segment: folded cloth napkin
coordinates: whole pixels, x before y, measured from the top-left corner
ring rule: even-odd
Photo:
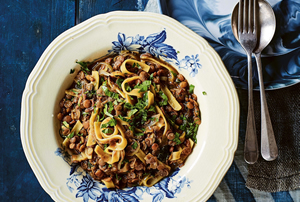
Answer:
[[[267,162],[260,156],[256,163],[248,166],[248,176],[246,182],[246,187],[268,192],[288,191],[298,189],[300,188],[300,83],[292,86],[281,89],[266,91],[266,98],[276,140],[278,148],[278,156],[276,160]],[[260,149],[260,136],[261,132],[260,123],[261,118],[260,115],[260,98],[259,91],[255,91],[253,95],[256,127],[259,147]],[[247,102],[247,91],[239,89],[238,92],[240,100],[241,110],[241,114],[246,114],[241,119],[241,131],[245,130],[246,126]]]

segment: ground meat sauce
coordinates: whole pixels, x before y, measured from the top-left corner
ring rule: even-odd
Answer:
[[[184,165],[186,158],[191,154],[196,138],[198,127],[201,123],[199,106],[197,102],[197,97],[193,92],[195,87],[189,84],[183,75],[178,73],[173,67],[147,53],[141,54],[135,52],[123,51],[118,55],[110,55],[92,62],[76,62],[82,66],[78,72],[71,71],[72,75],[77,73],[72,84],[59,104],[61,109],[57,116],[60,121],[60,135],[64,139],[63,146],[72,156],[72,162],[78,164],[96,180],[102,181],[109,188],[122,188],[140,185],[150,186],[167,176],[175,169]]]

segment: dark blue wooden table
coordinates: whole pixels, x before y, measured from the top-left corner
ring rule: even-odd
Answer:
[[[0,134],[1,138],[1,143],[0,196],[0,201],[52,201],[51,197],[44,191],[38,182],[27,161],[23,151],[20,139],[20,121],[21,99],[27,78],[41,55],[52,40],[64,31],[89,18],[97,14],[104,13],[116,10],[138,10],[143,11],[149,0],[46,0],[42,1],[20,0],[1,0],[0,9],[0,55],[1,59],[0,78],[1,83],[0,98],[0,122],[2,130]],[[242,201],[253,201],[254,197],[249,191],[245,191],[245,180],[234,162],[224,179],[227,187],[231,193],[230,197],[223,196],[229,201],[233,200]],[[275,201],[291,201],[288,194],[284,192],[272,195]],[[243,116],[241,124],[245,125],[245,116]],[[216,201],[216,197],[212,196],[209,201]],[[221,183],[219,190],[223,189]],[[241,112],[246,111],[246,106]]]

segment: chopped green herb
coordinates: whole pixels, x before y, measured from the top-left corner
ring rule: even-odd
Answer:
[[[101,131],[106,134],[110,134],[113,133],[113,130],[109,128],[107,128]]]
[[[89,161],[88,163],[88,169],[92,169],[90,168],[93,167],[93,163],[92,165]]]
[[[118,117],[122,120],[128,122],[131,120],[129,119],[128,119],[124,117],[123,118],[120,114]]]
[[[158,105],[163,106],[168,104],[168,97],[161,91],[159,91],[159,93],[160,97],[164,100],[158,103],[160,104]]]
[[[150,74],[150,75],[149,79],[152,80],[154,79],[154,75],[153,74],[155,73]]]
[[[191,84],[189,88],[189,93],[192,94],[194,90],[195,86]]]
[[[177,75],[174,71],[171,71],[171,72],[176,79]]]
[[[153,85],[156,92],[157,91],[157,87],[155,83],[153,81]]]
[[[133,149],[136,149],[138,145],[137,142],[134,142],[132,146]]]
[[[141,66],[137,63],[133,63],[132,67],[134,68],[137,67],[139,69],[141,69]]]
[[[73,138],[74,136],[74,132],[70,133],[67,137],[69,139]]]
[[[86,74],[88,74],[86,73],[91,71],[88,69],[88,64],[89,66],[90,62],[82,62],[84,61],[78,62],[79,61],[75,62],[81,66],[81,70]]]
[[[137,84],[134,88],[140,89],[139,93],[142,92],[146,92],[149,88],[151,84],[151,81],[149,80],[144,81],[142,84]]]
[[[110,164],[107,166],[110,168],[113,166]]]
[[[97,115],[97,122],[100,122],[100,117],[101,116]]]
[[[177,51],[178,55],[180,52],[181,51]]]
[[[113,118],[113,115],[112,114],[108,112],[108,105],[106,104],[104,108],[104,114]]]
[[[114,105],[118,105],[118,103],[116,99],[113,103]]]
[[[123,87],[121,86],[123,81],[125,80],[120,78],[119,78],[116,80],[116,84],[121,88]]]
[[[203,95],[207,95],[207,94],[204,90],[202,93]]]
[[[65,121],[63,121],[63,125],[67,128],[69,128],[69,124]]]
[[[173,140],[176,144],[177,145],[181,144],[180,138],[179,140],[180,135],[177,131],[175,134],[175,138]]]
[[[158,118],[154,117],[150,117],[150,120],[153,121],[158,122],[159,121]]]
[[[128,92],[130,92],[132,89],[128,84],[127,82],[125,85],[125,90]]]
[[[114,109],[113,104],[112,102],[108,102],[109,106],[108,111],[110,114],[113,110]]]
[[[119,98],[119,97],[118,93],[116,93],[109,91],[109,90],[106,85],[102,84],[104,85],[101,86],[106,96],[107,96],[111,97],[115,99]]]
[[[108,146],[108,144],[104,144],[104,152]]]
[[[101,77],[99,83],[100,87],[102,85],[105,80],[104,77]]]
[[[73,74],[75,71],[75,69],[70,69],[70,74]]]
[[[143,133],[135,133],[135,136],[139,136],[137,137],[142,136],[145,134]]]
[[[136,113],[137,112],[139,111],[136,109],[132,109],[128,114],[129,118],[130,117]]]
[[[78,92],[73,89],[71,91],[77,95],[80,93]]]
[[[120,181],[122,178],[117,175],[119,174],[116,174],[116,179]]]
[[[156,112],[156,109],[154,105],[151,105],[148,110],[148,112]]]
[[[82,112],[82,115],[88,115],[90,113],[86,112]]]
[[[76,134],[79,136],[83,136],[83,134],[78,134],[80,133]]]
[[[101,127],[102,128],[106,128],[110,126],[112,127],[117,125],[117,121],[113,118],[111,118],[106,124],[102,124]]]

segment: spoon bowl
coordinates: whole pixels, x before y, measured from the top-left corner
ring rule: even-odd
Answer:
[[[258,12],[259,19],[257,19],[259,24],[257,32],[258,34],[258,42],[254,52],[255,53],[261,52],[271,41],[274,35],[276,27],[276,20],[274,12],[272,8],[268,3],[263,0],[258,0],[258,5],[259,9],[257,9],[259,13]],[[234,9],[232,13],[231,24],[233,33],[236,39],[240,42],[238,36],[238,16],[239,4],[237,4]]]

